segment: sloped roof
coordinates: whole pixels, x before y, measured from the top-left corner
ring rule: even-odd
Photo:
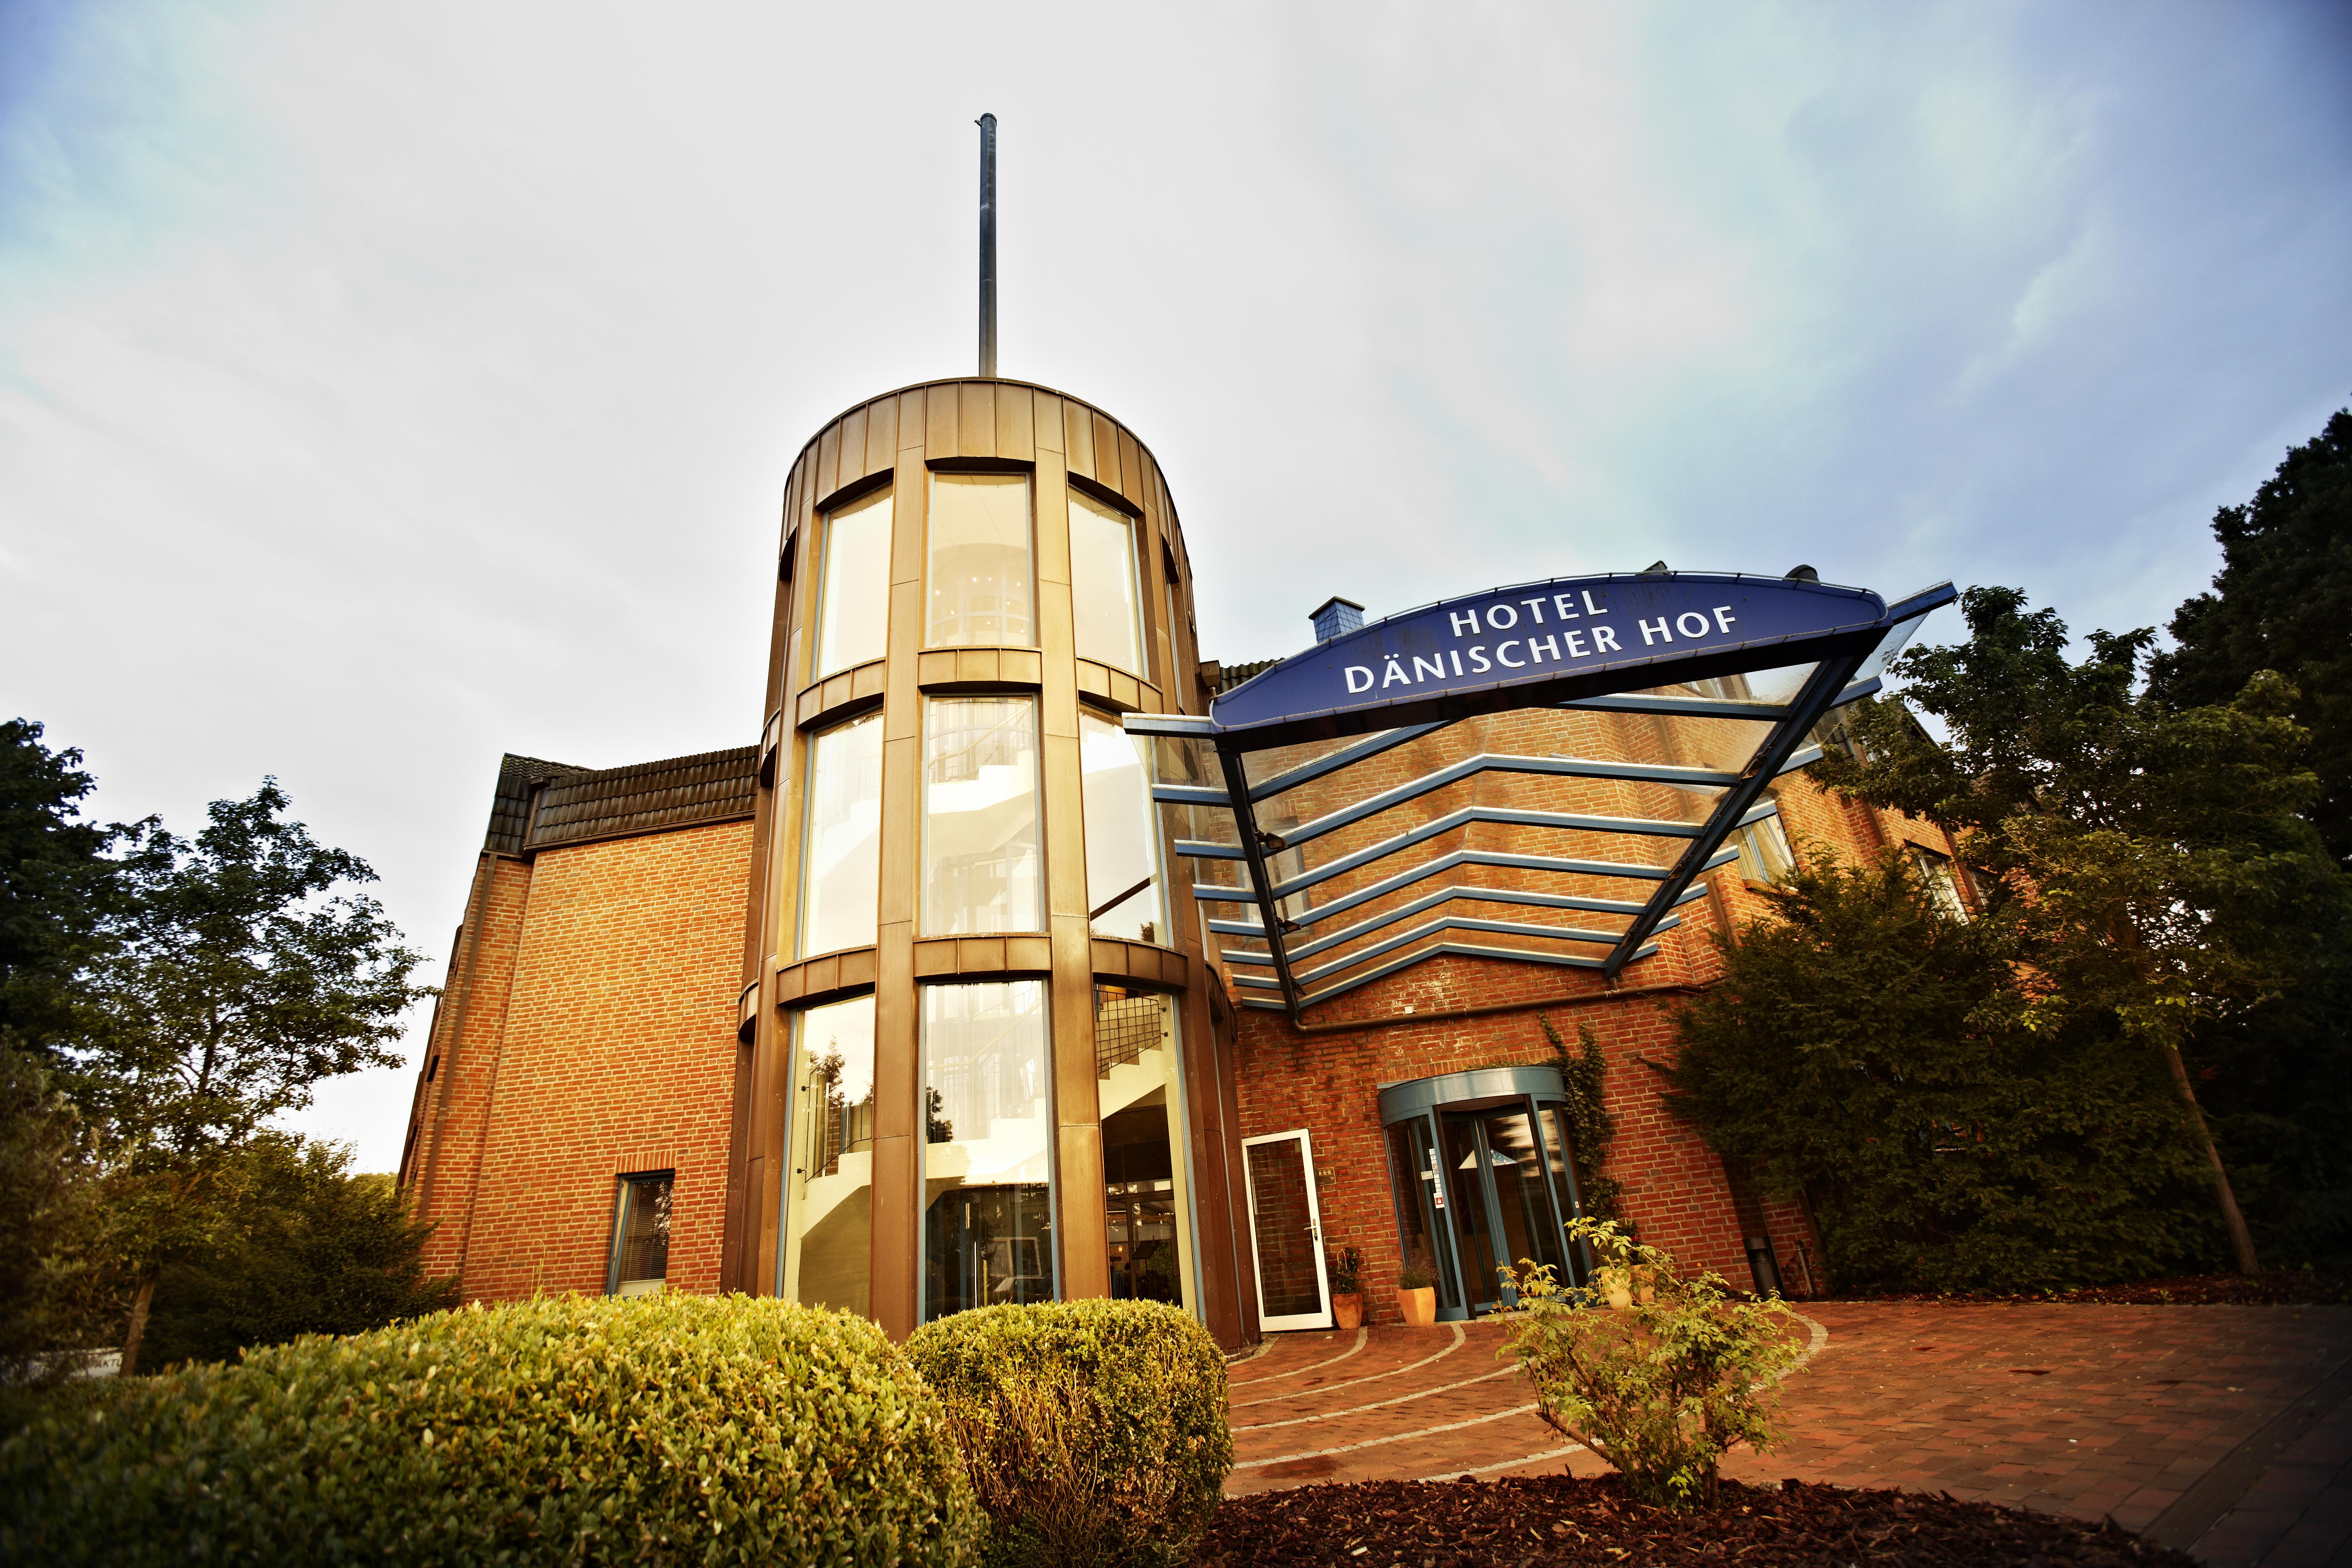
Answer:
[[[599,770],[583,768],[509,753],[503,759],[485,847],[493,852],[519,856],[564,844],[745,818],[753,815],[757,790],[758,747],[747,746]]]

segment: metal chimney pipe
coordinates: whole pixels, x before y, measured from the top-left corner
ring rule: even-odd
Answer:
[[[996,376],[996,216],[995,196],[996,120],[992,113],[984,113],[978,121],[981,132],[979,373],[983,379]]]

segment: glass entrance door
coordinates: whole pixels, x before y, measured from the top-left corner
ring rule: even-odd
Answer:
[[[1557,1213],[1544,1151],[1539,1144],[1528,1105],[1524,1102],[1502,1108],[1440,1115],[1447,1201],[1465,1296],[1473,1313],[1516,1306],[1516,1290],[1504,1281],[1502,1269],[1515,1269],[1523,1259],[1552,1267],[1559,1280],[1570,1283],[1560,1216]]]
[[[1308,1131],[1300,1130],[1244,1140],[1262,1331],[1327,1329],[1332,1326],[1319,1227],[1319,1215]]]

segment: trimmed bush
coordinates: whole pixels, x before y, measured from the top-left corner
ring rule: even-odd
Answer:
[[[956,1314],[916,1331],[906,1349],[941,1399],[968,1474],[992,1521],[984,1559],[992,1564],[1166,1564],[1184,1562],[1216,1506],[1232,1459],[1223,1356],[1206,1331],[1189,1315],[1164,1303],[1096,1300],[1055,1304],[987,1307]]]
[[[1804,1352],[1787,1333],[1793,1313],[1779,1298],[1740,1302],[1711,1270],[1685,1276],[1664,1250],[1634,1242],[1615,1223],[1580,1217],[1568,1227],[1569,1240],[1587,1244],[1611,1296],[1622,1298],[1613,1309],[1598,1304],[1592,1290],[1559,1284],[1550,1267],[1524,1260],[1515,1282],[1521,1309],[1498,1355],[1513,1355],[1536,1390],[1539,1418],[1621,1470],[1633,1496],[1653,1505],[1686,1508],[1717,1500],[1719,1458],[1737,1443],[1764,1453],[1780,1441],[1779,1383],[1801,1363]]]
[[[626,1301],[571,1297],[447,1312],[347,1339],[308,1337],[250,1352],[239,1365],[203,1365],[125,1385],[103,1404],[45,1415],[0,1440],[0,1486],[8,1499],[0,1560],[51,1563],[538,1563],[950,1564],[968,1562],[984,1522],[964,1482],[939,1403],[876,1326],[864,1319],[762,1300],[666,1295]]]

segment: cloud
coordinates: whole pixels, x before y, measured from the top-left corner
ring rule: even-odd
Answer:
[[[971,364],[974,116],[1002,117],[1003,368],[1101,402],[1143,434],[1169,471],[1200,573],[1205,649],[1238,660],[1303,643],[1306,610],[1337,591],[1383,612],[1501,580],[1648,563],[1786,569],[1902,592],[1939,577],[2021,584],[2082,626],[2158,622],[2211,570],[2205,524],[2346,397],[2352,233],[2345,24],[2326,8],[2144,5],[2128,29],[2094,5],[1100,7],[536,7],[91,4],[0,9],[0,701],[89,750],[109,816],[194,814],[274,771],[320,834],[373,860],[393,914],[437,959],[457,921],[500,751],[604,765],[741,742],[755,734],[781,484],[803,438],[853,400]],[[394,1073],[341,1086],[310,1124],[394,1159],[409,1083]]]

